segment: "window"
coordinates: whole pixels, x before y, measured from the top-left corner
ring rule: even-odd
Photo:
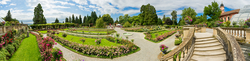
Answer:
[[[228,17],[228,21],[230,21],[230,17]]]
[[[226,22],[226,17],[224,17],[224,22]]]

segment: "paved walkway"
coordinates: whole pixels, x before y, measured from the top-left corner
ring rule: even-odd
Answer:
[[[141,50],[135,53],[129,55],[116,58],[112,59],[97,58],[84,56],[73,52],[69,50],[66,48],[65,48],[59,44],[58,44],[53,47],[57,47],[62,50],[64,58],[68,61],[83,61],[81,60],[88,61],[158,61],[157,57],[160,52],[160,50],[159,46],[162,44],[164,44],[170,48],[168,49],[172,49],[176,47],[174,44],[175,38],[175,36],[174,35],[163,41],[159,43],[154,43],[150,41],[144,39],[145,35],[143,33],[133,32],[127,32],[129,33],[133,33],[133,35],[129,36],[129,40],[133,39],[135,40],[134,43],[138,46],[139,46]],[[121,34],[119,35],[123,38],[125,38],[125,36],[123,35],[121,35],[127,31],[122,30],[119,28],[115,28],[116,32]],[[46,35],[45,33],[44,38]]]
[[[73,34],[78,35],[91,36],[110,36],[108,35],[90,35],[78,33],[69,32],[63,31],[58,31],[60,32],[68,34]]]

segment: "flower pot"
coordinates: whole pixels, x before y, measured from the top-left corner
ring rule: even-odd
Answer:
[[[250,29],[250,22],[245,22],[249,27]]]
[[[186,25],[190,25],[191,23],[191,21],[187,20],[185,20]]]
[[[221,24],[217,24],[217,27],[220,27]]]
[[[162,50],[163,55],[164,54],[167,54],[167,50]]]

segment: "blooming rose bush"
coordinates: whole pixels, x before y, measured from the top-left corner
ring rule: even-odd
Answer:
[[[155,41],[156,42],[161,41],[165,39],[170,36],[176,32],[175,30],[168,32],[158,36],[155,37],[157,38],[152,38],[152,35],[150,33],[146,33],[146,37],[145,38],[149,40]]]
[[[131,42],[127,40],[122,39],[118,39],[121,40],[120,43],[122,45],[118,46],[99,46],[85,45],[74,42],[69,41],[64,39],[52,34],[49,34],[47,35],[53,38],[60,43],[62,43],[62,44],[71,48],[86,55],[95,55],[99,57],[103,57],[104,59],[104,57],[108,58],[106,57],[112,58],[120,56],[126,54],[134,52],[140,48]],[[110,41],[115,41],[113,40],[118,38],[109,37],[105,38]]]

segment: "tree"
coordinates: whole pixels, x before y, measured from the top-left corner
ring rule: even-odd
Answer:
[[[94,11],[91,12],[90,23],[94,23],[92,24],[95,25],[97,18],[98,18],[96,12]]]
[[[128,21],[122,26],[125,27],[131,27],[131,25]]]
[[[72,14],[72,23],[73,23],[77,22],[75,20],[74,14]]]
[[[84,23],[86,23],[87,19],[86,21],[87,17],[85,16],[84,15],[83,22]]]
[[[12,21],[12,17],[10,11],[11,10],[9,10],[5,18],[5,21]]]
[[[158,18],[157,25],[162,25],[162,21],[161,18]]]
[[[141,17],[141,21],[140,21],[142,25],[153,25],[157,24],[158,19],[155,8],[153,8],[155,7],[149,4],[145,5],[142,5],[140,9],[141,14],[140,12],[139,16]]]
[[[193,23],[196,24],[203,23],[207,22],[207,16],[203,14],[204,15],[198,16],[197,15],[197,20]]]
[[[97,19],[96,23],[96,27],[99,28],[103,28],[105,26],[104,23],[103,18],[98,18],[100,19]]]
[[[113,24],[114,22],[113,18],[110,18],[112,17],[108,14],[104,14],[101,18],[104,19],[102,20],[108,24]]]
[[[21,21],[21,24],[23,24],[23,21]]]
[[[66,16],[65,22],[68,23],[69,21],[69,20]]]
[[[177,11],[173,10],[171,14],[172,16],[173,25],[177,25]]]
[[[35,7],[34,11],[33,24],[46,24],[47,23],[45,18],[43,14],[43,10],[41,4],[40,3]]]
[[[165,21],[165,24],[170,25],[174,24],[173,23],[173,21],[169,18],[171,17],[167,17]]]
[[[210,17],[210,20],[208,20],[209,22],[213,20],[218,20],[220,16],[221,12],[221,11],[217,2],[213,1],[215,2],[212,2],[212,5],[205,6],[204,10],[204,14]]]
[[[80,14],[79,16],[79,23],[77,24],[82,24],[82,19]]]
[[[79,20],[77,16],[76,15],[75,23],[78,24],[79,22]]]
[[[59,21],[57,17],[54,23],[59,23]]]
[[[71,17],[69,15],[69,23],[72,23]]]
[[[190,7],[188,8],[184,8],[184,10],[182,10],[182,15],[181,13],[182,19],[188,16],[192,18],[192,22],[190,23],[192,23],[196,21],[196,17],[197,13],[196,14],[195,10]],[[185,21],[184,20],[184,22],[185,22]]]

